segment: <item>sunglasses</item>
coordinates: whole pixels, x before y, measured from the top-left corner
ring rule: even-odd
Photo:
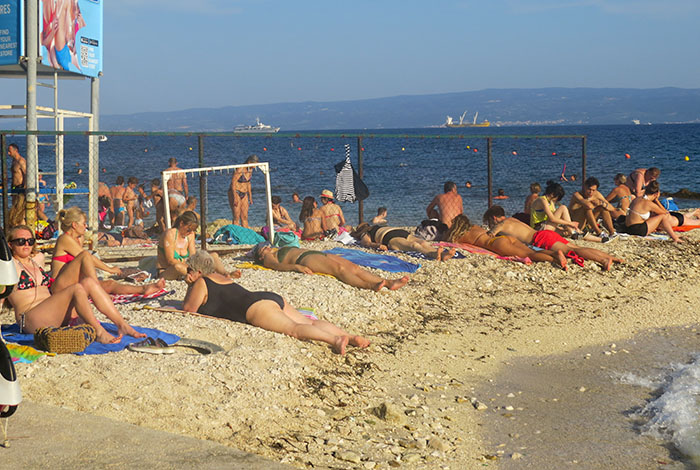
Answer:
[[[27,245],[32,246],[35,244],[35,238],[18,238],[11,240],[10,243],[15,245],[16,246],[23,246]]]

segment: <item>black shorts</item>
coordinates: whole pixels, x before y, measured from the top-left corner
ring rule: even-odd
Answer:
[[[648,226],[645,220],[644,222],[624,227],[623,232],[632,235],[643,236],[647,236],[648,232]]]

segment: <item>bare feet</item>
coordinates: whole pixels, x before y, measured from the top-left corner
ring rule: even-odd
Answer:
[[[456,248],[454,247],[451,248],[451,249],[443,253],[442,252],[442,257],[441,261],[445,261],[451,259],[455,256],[456,252]]]
[[[392,280],[388,280],[386,286],[391,290],[396,290],[402,287],[407,284],[409,280],[408,276],[401,277],[403,278]]]
[[[137,332],[134,328],[129,325],[125,323],[125,324],[119,327],[118,330],[120,337],[124,335],[133,336],[131,337],[138,338],[144,338],[148,336],[144,333],[141,333]]]
[[[115,337],[103,329],[97,335],[96,341],[102,344],[112,344],[119,343],[122,338],[122,333],[117,337]]]
[[[349,336],[338,336],[335,340],[333,346],[332,344],[332,349],[335,354],[345,355],[347,346],[349,342]]]
[[[144,295],[148,295],[152,294],[161,290],[165,287],[165,279],[161,278],[156,282],[152,283],[151,283],[144,286]]]
[[[370,341],[358,335],[354,335],[349,337],[349,344],[361,348],[366,348],[371,344]]]
[[[566,257],[562,251],[556,251],[556,262],[564,271],[568,271],[567,260],[566,262]]]
[[[387,285],[387,281],[386,280],[383,280],[376,285],[371,289],[377,292]]]
[[[611,258],[609,258],[603,267],[605,271],[610,271],[610,270],[612,267],[613,263],[613,259]]]
[[[444,247],[440,246],[439,248],[438,246],[436,253],[436,257],[435,259],[439,261],[443,261],[443,257],[442,256],[444,249]]]

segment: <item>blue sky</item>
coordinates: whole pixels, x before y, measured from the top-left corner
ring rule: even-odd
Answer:
[[[667,86],[700,88],[700,59],[697,48],[700,43],[700,3],[696,0],[520,0],[443,1],[385,0],[324,1],[312,0],[107,0],[104,7],[104,75],[101,81],[101,114],[113,114],[283,102],[349,100],[409,94],[426,94],[495,88],[598,87],[654,88]],[[86,110],[89,103],[89,81],[62,84],[61,107]],[[9,80],[14,83],[1,89],[2,103],[24,103],[23,81]]]

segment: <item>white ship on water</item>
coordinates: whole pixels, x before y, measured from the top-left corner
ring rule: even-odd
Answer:
[[[258,133],[262,134],[277,133],[280,129],[280,127],[273,127],[269,125],[263,124],[256,116],[256,125],[240,125],[235,127],[234,130],[235,133]]]

